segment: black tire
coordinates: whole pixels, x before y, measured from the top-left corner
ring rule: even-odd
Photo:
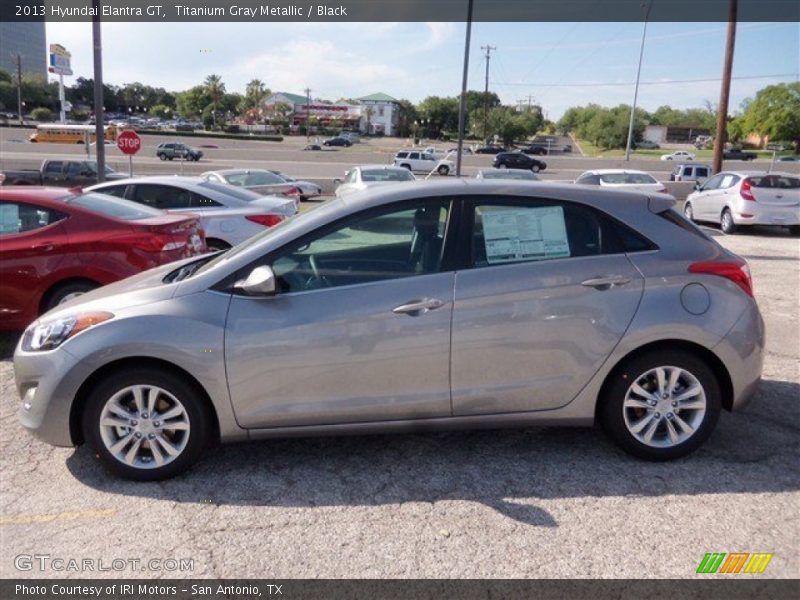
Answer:
[[[165,154],[161,153],[159,153],[158,156],[160,160],[164,161],[168,158],[167,157]]]
[[[198,460],[211,439],[211,416],[205,400],[197,389],[183,378],[162,369],[142,367],[132,367],[113,373],[96,385],[90,394],[82,416],[82,426],[84,438],[108,470],[120,477],[136,481],[153,481],[171,478],[185,471]],[[134,385],[148,385],[157,386],[168,392],[180,401],[184,408],[191,428],[187,433],[189,439],[181,453],[173,460],[160,467],[140,468],[123,463],[112,455],[102,440],[99,423],[102,412],[107,400],[119,391]]]
[[[735,234],[737,230],[737,227],[733,219],[730,209],[725,208],[721,214],[720,223],[720,227],[723,233],[730,235]]]
[[[796,237],[800,237],[800,225],[792,225],[794,226],[789,226],[789,231],[792,236]]]
[[[449,173],[449,167],[445,165],[438,166],[437,173],[442,176],[447,176]]]
[[[97,283],[89,281],[76,281],[59,285],[52,289],[47,295],[46,300],[43,304],[42,308],[42,312],[46,312],[56,307],[68,297],[73,294],[83,294],[100,287]]]
[[[534,164],[531,169],[534,173],[538,173],[541,169],[539,165],[538,164]]]
[[[230,248],[230,244],[218,239],[213,238],[206,240],[206,244],[209,250],[213,252],[222,250],[226,250]]]
[[[411,165],[409,164],[402,164],[400,165],[402,168],[406,168],[408,171],[412,171]]]
[[[721,393],[719,383],[713,371],[705,361],[693,353],[679,349],[668,349],[648,352],[632,358],[612,372],[607,382],[598,412],[600,424],[612,440],[625,451],[638,458],[653,461],[664,461],[676,459],[687,455],[694,451],[705,442],[714,430],[721,411]],[[628,390],[642,375],[659,366],[668,366],[677,367],[691,373],[701,385],[705,394],[706,404],[705,414],[692,435],[682,442],[668,447],[653,447],[637,439],[629,430],[625,423],[623,403]]]
[[[690,202],[686,202],[684,206],[683,211],[685,218],[692,222],[694,222],[693,210],[692,206]]]

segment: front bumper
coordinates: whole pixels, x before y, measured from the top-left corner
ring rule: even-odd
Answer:
[[[14,359],[14,367],[16,386],[21,402],[18,413],[21,424],[37,437],[52,445],[69,447],[75,445],[70,428],[70,416],[71,408],[81,385],[88,377],[92,370],[62,348],[44,352],[24,352],[18,345]]]

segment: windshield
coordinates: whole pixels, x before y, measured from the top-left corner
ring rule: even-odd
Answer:
[[[262,197],[262,196],[254,192],[245,189],[237,188],[236,186],[205,181],[197,185],[203,187],[240,200],[248,202]]]
[[[63,197],[62,200],[68,204],[81,207],[113,218],[128,221],[163,216],[168,213],[161,210],[109,195],[96,192],[88,192],[83,194]]]
[[[483,179],[504,179],[527,180],[538,180],[539,178],[532,172],[519,169],[506,169],[508,170],[484,171],[482,175]]]
[[[612,184],[654,184],[658,183],[657,180],[648,174],[644,173],[607,173],[600,175],[600,178],[603,183]]]
[[[367,182],[387,182],[410,181],[415,180],[414,175],[406,169],[366,169],[361,172],[362,181]]]

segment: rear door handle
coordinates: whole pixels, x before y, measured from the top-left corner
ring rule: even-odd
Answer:
[[[398,314],[406,314],[410,316],[418,316],[432,310],[434,310],[443,306],[444,302],[438,299],[432,298],[424,298],[426,299],[412,301],[398,306],[393,309],[393,313]]]
[[[599,290],[606,290],[616,286],[621,286],[630,282],[632,278],[620,275],[610,275],[606,276],[600,276],[595,278],[587,279],[580,284],[587,287],[592,287]]]
[[[53,250],[55,246],[51,243],[45,243],[43,244],[35,245],[31,246],[31,250],[39,252],[49,252]]]

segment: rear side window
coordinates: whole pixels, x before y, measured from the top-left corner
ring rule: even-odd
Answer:
[[[0,235],[8,235],[28,232],[42,228],[62,220],[66,215],[57,211],[25,203],[3,202],[0,205]]]
[[[511,203],[478,203],[475,207],[472,240],[472,267],[483,267],[509,263],[536,261],[640,251],[654,248],[653,244],[638,234],[600,212],[585,206],[564,202],[526,199]]]
[[[603,183],[612,184],[651,184],[658,183],[657,180],[648,174],[644,173],[609,173],[601,174],[600,178]]]
[[[706,177],[710,174],[709,173],[708,169],[703,167],[697,167],[695,171],[695,175],[698,177]]]
[[[191,192],[177,187],[162,185],[142,184],[138,184],[135,188],[133,199],[138,203],[151,207],[161,209],[182,209],[191,207]]]
[[[597,175],[593,175],[583,175],[575,182],[579,184],[590,185],[599,185],[600,181],[600,177]]]
[[[408,152],[399,152],[396,154],[396,158],[407,158],[408,156]]]
[[[127,185],[119,185],[115,186],[105,187],[98,191],[103,194],[114,196],[120,198],[124,198],[127,187]]]
[[[63,169],[63,161],[49,161],[45,167],[45,174],[60,174]]]

